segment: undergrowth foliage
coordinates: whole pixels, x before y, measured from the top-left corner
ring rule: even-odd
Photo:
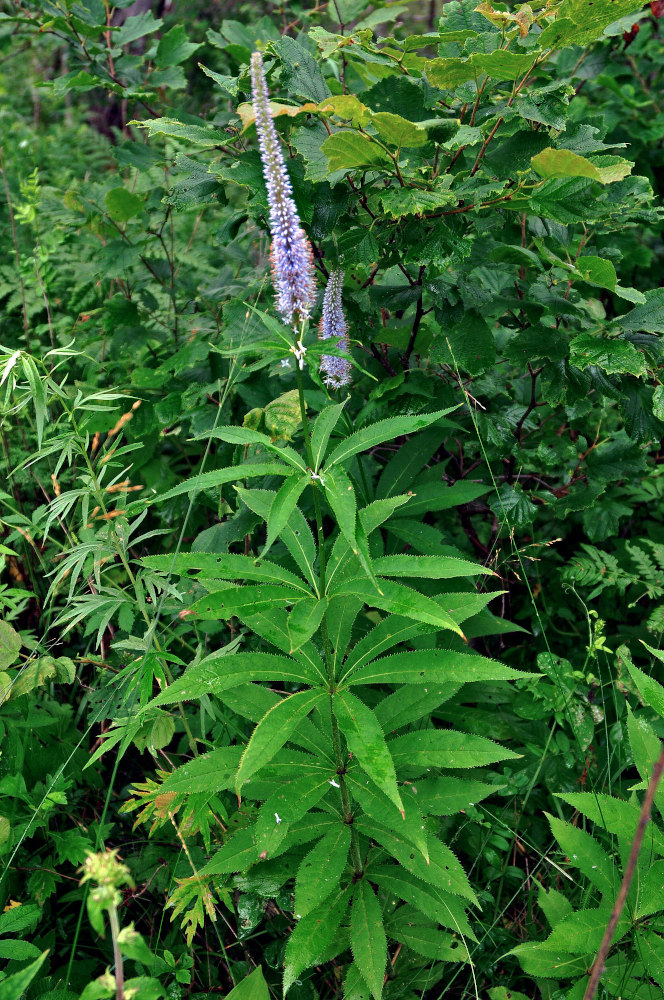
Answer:
[[[188,6],[18,1],[0,15],[0,82],[11,98],[2,112],[0,439],[7,472],[0,493],[4,575],[0,590],[0,853],[0,999],[223,996],[239,1000],[403,1000],[453,998],[584,1000],[592,964],[613,911],[664,734],[664,605],[662,208],[661,2],[583,0],[511,5],[474,1],[402,5],[345,0],[266,13],[249,2],[225,20],[201,1]],[[660,787],[602,980],[602,996],[656,1000],[664,987],[664,793]],[[26,53],[30,69],[15,81],[11,68]]]

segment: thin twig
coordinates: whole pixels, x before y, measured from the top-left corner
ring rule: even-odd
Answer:
[[[624,908],[635,872],[638,858],[648,822],[650,821],[652,806],[659,782],[664,772],[664,748],[663,748],[653,770],[643,801],[636,831],[620,888],[596,958],[593,964],[583,1000],[593,1000],[603,972],[617,924]]]

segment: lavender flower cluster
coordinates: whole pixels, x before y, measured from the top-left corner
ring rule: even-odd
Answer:
[[[348,350],[347,333],[348,329],[342,305],[342,295],[344,272],[340,269],[331,271],[325,292],[319,329],[320,339],[340,338],[338,346],[344,350]],[[351,366],[349,360],[331,355],[323,355],[320,366],[325,384],[330,388],[336,389],[349,384],[351,380]]]
[[[315,302],[315,277],[311,245],[301,226],[296,206],[292,197],[292,189],[280,143],[272,118],[261,53],[254,52],[251,59],[253,105],[264,176],[267,189],[272,242],[271,253],[273,280],[277,297],[276,307],[286,324],[297,323],[308,318]]]

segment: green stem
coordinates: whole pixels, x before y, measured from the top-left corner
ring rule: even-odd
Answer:
[[[116,1000],[124,1000],[124,979],[123,962],[118,940],[119,936],[119,923],[116,905],[112,905],[108,910],[114,957],[116,988]]]
[[[334,662],[327,627],[326,615],[321,625],[328,681],[330,686],[330,712],[333,743],[344,822],[351,827],[351,853],[356,876],[362,875],[363,867],[357,834],[353,827],[353,814],[345,777],[346,771],[342,749],[340,732],[334,709],[335,677]],[[326,562],[321,504],[318,482],[312,481],[319,559],[319,591],[322,600],[325,596],[326,580]],[[297,366],[297,383],[307,465],[311,471],[314,466],[310,426],[306,410],[302,372]]]

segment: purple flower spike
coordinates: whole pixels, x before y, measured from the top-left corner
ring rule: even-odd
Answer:
[[[344,272],[339,268],[330,273],[325,292],[319,329],[320,339],[337,338],[342,338],[337,345],[344,350],[348,350],[347,333],[348,329],[343,310],[342,295]],[[336,389],[350,384],[351,378],[351,365],[348,360],[330,355],[322,355],[320,369],[323,374],[323,381],[329,388]]]
[[[273,123],[261,54],[254,51],[251,60],[253,106],[265,181],[267,189],[272,246],[270,254],[274,287],[277,295],[276,307],[286,324],[295,324],[308,318],[315,302],[315,277],[311,245],[301,226],[279,138]]]

